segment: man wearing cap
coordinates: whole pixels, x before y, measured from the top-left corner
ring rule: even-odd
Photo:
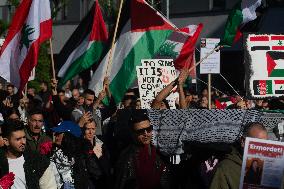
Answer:
[[[44,125],[44,120],[42,112],[39,110],[34,109],[29,112],[28,119],[28,124],[25,130],[27,143],[26,145],[26,149],[31,151],[35,151],[39,152],[40,145],[43,143],[49,142],[53,141],[42,131],[42,129]]]
[[[55,133],[63,133],[68,132],[75,136],[75,137],[79,138],[81,135],[81,130],[79,126],[75,123],[71,121],[64,121],[60,123],[59,123],[57,127],[52,128],[52,131]]]
[[[151,144],[152,132],[152,127],[149,120],[146,110],[133,110],[133,112],[129,122],[133,135],[134,142],[126,149],[122,152],[118,161],[116,172],[116,177],[115,188],[123,189],[130,188],[157,189],[170,188],[169,181],[169,172],[165,162],[162,160],[160,155],[156,148]]]
[[[81,189],[88,188],[88,174],[86,165],[85,161],[84,144],[80,138],[81,134],[81,130],[79,126],[73,122],[69,121],[62,121],[57,127],[52,129],[55,135],[55,145],[51,157],[51,164],[53,168],[56,179],[57,184],[60,188],[77,189]]]

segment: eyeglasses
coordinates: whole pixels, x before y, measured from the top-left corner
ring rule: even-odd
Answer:
[[[138,136],[139,135],[145,134],[145,130],[148,134],[149,133],[153,130],[153,126],[152,125],[146,128],[135,130],[135,132]]]

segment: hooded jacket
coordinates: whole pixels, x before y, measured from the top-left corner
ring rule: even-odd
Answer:
[[[240,152],[234,147],[232,147],[232,152],[226,155],[224,160],[220,162],[213,177],[210,187],[210,189],[239,189],[240,179],[241,175],[242,161],[242,156]]]

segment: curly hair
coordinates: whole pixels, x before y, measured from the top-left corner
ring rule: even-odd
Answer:
[[[68,132],[65,132],[62,140],[61,147],[60,147],[65,155],[70,159],[76,157],[82,153],[82,141],[81,139],[76,137]]]

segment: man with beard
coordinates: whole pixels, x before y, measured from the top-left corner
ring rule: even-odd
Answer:
[[[11,183],[11,179],[14,179],[14,182],[10,189],[23,189],[27,188],[40,189],[55,189],[57,188],[54,175],[52,169],[51,169],[49,160],[37,153],[31,152],[27,152],[25,148],[26,146],[26,138],[23,124],[19,121],[9,121],[4,124],[2,128],[4,143],[5,145],[3,153],[0,153],[0,180],[4,178],[9,182]]]
[[[42,130],[44,126],[44,121],[42,112],[39,110],[32,110],[29,112],[28,119],[28,124],[25,130],[27,143],[26,145],[26,149],[31,151],[35,151],[39,152],[40,145],[43,143],[50,141],[52,141]]]
[[[141,189],[157,189],[170,188],[169,181],[169,172],[167,168],[166,163],[162,160],[160,155],[156,148],[151,144],[152,132],[153,129],[150,123],[146,110],[133,110],[132,115],[130,119],[129,124],[132,130],[134,141],[130,146],[121,153],[116,169],[116,174],[115,188],[120,189],[138,188]]]

